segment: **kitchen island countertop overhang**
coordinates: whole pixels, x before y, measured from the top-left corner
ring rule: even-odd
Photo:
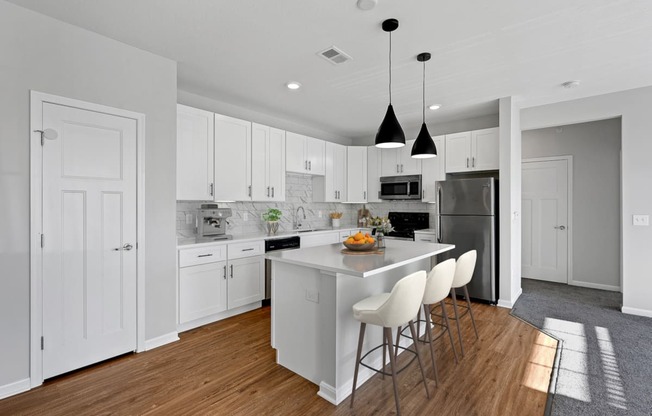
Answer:
[[[318,395],[334,404],[339,404],[350,395],[352,383],[359,324],[353,317],[352,308],[353,304],[371,295],[390,291],[398,280],[418,270],[431,270],[431,257],[453,249],[455,245],[393,240],[387,240],[383,254],[342,254],[343,244],[338,244],[277,252],[265,254],[272,263],[272,314],[271,342],[276,351],[276,362],[319,386]],[[381,342],[382,337],[381,328],[368,325],[363,348],[366,352]],[[359,386],[373,375],[372,371],[362,367],[358,376]],[[378,367],[382,359],[379,355],[368,364]],[[405,337],[401,342],[404,347],[408,345]]]

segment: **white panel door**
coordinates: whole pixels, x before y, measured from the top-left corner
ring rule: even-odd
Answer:
[[[43,252],[43,377],[48,378],[136,349],[136,292],[137,264],[136,244],[137,122],[131,119],[48,103],[43,105],[43,128],[51,128],[58,132],[57,140],[46,140],[43,149],[43,233],[45,237]]]
[[[499,169],[499,128],[490,128],[487,129],[472,131],[472,152],[471,167],[475,170],[494,170]]]
[[[467,171],[471,170],[470,164],[471,162],[471,132],[463,132],[454,134],[446,135],[446,172],[450,173]]]
[[[379,197],[380,185],[379,179],[381,175],[381,153],[380,149],[374,146],[369,146],[367,149],[367,166],[368,170],[367,177],[367,202],[381,202]]]
[[[253,256],[229,261],[228,298],[228,308],[231,309],[246,305],[260,301],[264,298],[265,290],[265,281],[264,260],[264,256]]]
[[[270,199],[271,193],[270,186],[268,183],[268,167],[269,141],[270,127],[254,123],[252,123],[252,130],[251,134],[252,148],[251,164],[252,168],[251,184],[252,200],[257,201],[265,201]]]
[[[204,201],[213,199],[213,190],[214,170],[213,152],[214,134],[213,130],[214,120],[213,113],[177,104],[177,189],[176,196],[177,200],[197,200]]]
[[[251,122],[221,115],[215,114],[214,132],[215,136],[214,152],[215,170],[215,201],[242,201],[251,200]]]
[[[400,174],[400,149],[394,148],[380,148],[381,160],[381,176],[395,176]]]
[[[303,173],[307,173],[307,160],[305,156],[305,136],[288,131],[286,134],[286,169],[288,172]]]
[[[411,157],[411,153],[415,140],[407,140],[405,146],[399,149],[399,154],[400,158],[399,163],[400,167],[399,168],[401,175],[417,175],[422,174],[421,168],[422,164],[421,159]]]
[[[227,308],[227,261],[220,261],[211,263],[187,267],[183,267],[179,269],[179,322],[181,324],[225,311]]]
[[[445,164],[445,156],[446,152],[445,147],[445,136],[435,136],[433,138],[437,151],[437,157],[422,160],[422,184],[423,188],[422,193],[422,202],[436,202],[436,181],[443,181],[446,179]]]
[[[522,277],[564,283],[568,283],[568,160],[551,160],[549,161],[523,162],[522,168]]]
[[[346,200],[346,183],[347,165],[346,146],[336,144],[334,150],[334,165],[333,169],[334,181],[334,188],[337,192],[337,202],[342,202]]]
[[[274,128],[270,128],[269,141],[267,159],[268,183],[271,192],[270,196],[270,200],[277,201],[285,201],[285,196],[286,158],[286,131]]]
[[[308,173],[315,175],[325,175],[325,141],[309,137],[305,137],[305,152],[308,163]]]
[[[347,149],[347,155],[346,168],[347,172],[346,176],[347,202],[367,202],[367,147],[359,146],[349,146]]]

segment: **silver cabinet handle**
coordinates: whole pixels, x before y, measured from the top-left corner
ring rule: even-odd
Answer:
[[[475,167],[475,157],[472,157],[472,167]]]
[[[211,253],[209,254],[205,254],[197,255],[198,258],[206,257],[210,257],[214,255]]]
[[[404,169],[404,165],[403,164],[399,165],[401,166],[401,173],[403,173]]]
[[[425,241],[432,242],[432,241],[431,239],[421,238],[420,241]]]
[[[209,186],[209,192],[210,196],[214,196],[214,185],[212,182]]]
[[[398,165],[397,163],[396,168],[397,173],[400,173],[399,168],[399,163]]]
[[[303,168],[307,171],[308,169],[308,162],[306,159],[304,162],[305,167]]]
[[[270,197],[270,188],[268,185],[267,190],[267,197]]]
[[[561,230],[565,230],[566,228],[566,227],[562,225],[560,226],[556,226],[553,228]]]
[[[312,168],[311,165],[311,161],[308,161],[308,168],[311,172]]]
[[[233,278],[233,266],[231,263],[230,268],[230,277]]]
[[[225,264],[223,267],[223,277],[225,281],[227,278],[227,267]]]
[[[337,199],[337,192],[335,189],[334,194],[334,199]]]
[[[469,168],[469,159],[467,156],[466,161],[466,167]]]
[[[367,198],[367,191],[363,191],[363,199],[366,200]]]
[[[271,190],[272,190],[271,197],[274,198],[274,187],[272,187]]]
[[[250,184],[248,187],[248,196],[251,197],[252,195],[252,187]]]
[[[240,250],[244,252],[248,251],[252,251],[255,249],[253,248],[248,248]]]

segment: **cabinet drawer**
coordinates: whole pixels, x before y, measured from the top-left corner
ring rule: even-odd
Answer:
[[[218,245],[216,246],[211,246],[199,248],[183,249],[179,250],[179,267],[183,267],[211,263],[221,261],[225,261],[227,252],[226,245]]]
[[[260,240],[258,241],[249,242],[241,243],[233,243],[228,245],[228,256],[229,260],[254,256],[260,255],[264,254],[264,240]]]
[[[437,242],[437,238],[435,234],[421,234],[415,233],[415,241],[420,242],[438,243]]]

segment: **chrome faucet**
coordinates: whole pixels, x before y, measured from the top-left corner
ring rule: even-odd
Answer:
[[[294,218],[293,229],[297,229],[301,227],[302,225],[300,221],[298,215],[299,215],[299,211],[300,209],[303,213],[303,218],[305,221],[306,217],[305,211],[303,206],[299,206],[296,210],[294,214]]]

